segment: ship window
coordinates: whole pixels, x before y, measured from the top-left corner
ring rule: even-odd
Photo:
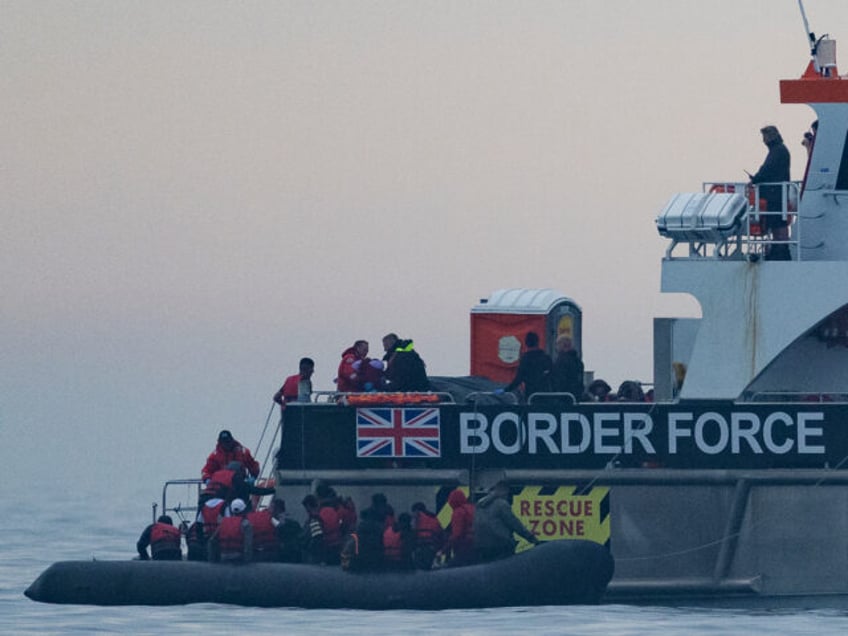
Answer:
[[[835,190],[848,190],[848,134],[846,134],[846,139],[843,145],[843,151],[837,180]]]

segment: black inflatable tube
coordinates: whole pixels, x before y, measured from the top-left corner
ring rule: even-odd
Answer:
[[[140,561],[69,561],[52,564],[25,592],[26,596],[40,602],[71,604],[109,605],[176,605],[205,602],[267,607],[378,609],[416,609],[425,610],[540,605],[591,604],[598,603],[613,573],[613,559],[607,549],[593,542],[568,540],[545,543],[510,558],[487,564],[405,573],[347,573],[336,567],[273,563],[259,563],[244,565],[223,565],[194,562]]]

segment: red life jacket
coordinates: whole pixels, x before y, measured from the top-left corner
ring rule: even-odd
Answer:
[[[402,561],[402,551],[403,545],[402,536],[399,531],[395,531],[393,527],[385,528],[383,535],[384,558],[387,562],[398,563]]]
[[[214,472],[211,476],[209,483],[206,487],[205,492],[214,493],[223,498],[228,499],[233,490],[233,480],[235,476],[235,471],[228,469],[222,469]]]
[[[171,552],[180,551],[181,539],[181,534],[179,529],[169,524],[157,522],[152,526],[150,538],[151,552],[154,559],[160,554],[164,552]]]
[[[220,523],[217,536],[219,548],[221,555],[242,553],[244,549],[244,532],[242,526],[245,517],[241,516],[224,517]]]
[[[201,516],[203,527],[203,533],[206,540],[208,541],[214,533],[218,527],[220,517],[226,504],[225,500],[221,499],[218,503],[210,506],[208,501],[201,509]]]
[[[272,517],[270,511],[266,510],[249,512],[246,517],[253,528],[253,547],[254,551],[273,551],[278,549],[276,534],[276,530],[271,521]]]
[[[423,511],[416,512],[416,519],[415,524],[417,545],[431,547],[437,550],[444,544],[444,532],[438,519],[435,515],[429,514]]]
[[[329,550],[340,550],[343,538],[341,531],[341,526],[339,516],[334,507],[327,505],[320,508],[318,515],[322,523],[324,535],[324,545]]]

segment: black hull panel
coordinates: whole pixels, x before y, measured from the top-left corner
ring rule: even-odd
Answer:
[[[599,601],[613,574],[613,560],[608,550],[596,543],[585,541],[557,541],[543,544],[508,559],[483,565],[443,569],[430,572],[350,574],[335,567],[266,563],[232,566],[192,562],[159,562],[71,561],[52,564],[24,593],[33,600],[52,603],[102,605],[176,605],[205,602],[267,607],[382,609],[411,609],[430,610],[508,606],[591,604]]]

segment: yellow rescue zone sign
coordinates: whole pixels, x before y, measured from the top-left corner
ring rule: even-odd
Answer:
[[[608,546],[610,537],[609,502],[610,493],[608,487],[597,487],[589,489],[579,489],[574,486],[527,486],[512,489],[512,509],[517,518],[542,541],[549,541],[565,539],[584,539]],[[437,513],[442,526],[447,528],[451,518],[451,508],[445,503]],[[515,551],[519,552],[531,546],[530,543],[520,537]],[[459,487],[467,495],[468,487]]]
[[[597,487],[586,491],[570,486],[552,487],[526,486],[518,493],[513,495],[512,510],[525,526],[535,534],[540,541],[548,541],[566,539],[580,539],[593,541],[604,545],[608,544],[610,535],[609,514],[609,488]],[[528,547],[529,543],[521,539],[517,551]]]

